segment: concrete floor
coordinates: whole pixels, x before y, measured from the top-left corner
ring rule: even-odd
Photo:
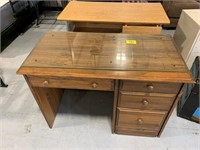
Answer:
[[[93,91],[76,91],[66,90],[62,100],[62,103],[52,129],[49,128],[38,107],[22,75],[16,75],[17,70],[38,41],[45,32],[50,30],[57,31],[66,31],[66,26],[63,24],[45,24],[37,28],[33,26],[24,34],[20,36],[5,49],[0,55],[0,65],[1,75],[4,81],[8,84],[8,88],[0,88],[0,109],[1,113],[0,120],[0,138],[1,136],[0,150],[59,150],[63,149],[70,150],[123,150],[195,150],[200,149],[200,125],[178,117],[177,118],[175,110],[167,124],[160,138],[118,135],[111,133],[111,123],[112,101],[113,94],[108,92],[101,93]],[[174,31],[163,31],[164,34],[168,33],[172,35]]]

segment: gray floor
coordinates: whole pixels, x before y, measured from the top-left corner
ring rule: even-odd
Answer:
[[[130,136],[111,134],[111,123],[112,101],[113,94],[108,92],[103,93],[88,91],[74,91],[66,90],[62,102],[60,109],[55,121],[53,129],[49,129],[22,75],[16,75],[16,72],[19,67],[43,34],[47,31],[51,30],[56,31],[66,31],[66,26],[62,24],[53,25],[51,24],[47,24],[42,26],[41,24],[39,28],[34,27],[30,28],[25,34],[20,36],[5,49],[0,55],[0,74],[9,86],[6,88],[0,88],[0,108],[1,112],[0,123],[1,127],[0,136],[1,137],[0,150],[44,150],[42,149],[55,150],[63,149],[70,150],[109,150],[107,149],[118,150],[194,150],[200,149],[200,125],[183,119],[176,116],[176,112],[173,113],[167,124],[161,137],[157,138]],[[163,31],[164,34],[168,33],[172,35],[174,31]]]

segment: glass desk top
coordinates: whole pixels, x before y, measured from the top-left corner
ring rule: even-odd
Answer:
[[[138,35],[126,34],[96,33],[62,32],[47,32],[41,39],[27,58],[21,67],[46,68],[73,69],[96,70],[114,70],[121,71],[119,70],[134,71],[143,71],[166,72],[187,72],[188,70],[181,56],[175,46],[171,37],[163,35]]]

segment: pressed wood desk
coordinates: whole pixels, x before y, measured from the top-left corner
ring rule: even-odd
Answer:
[[[149,136],[159,136],[164,128],[180,96],[181,96],[184,83],[194,82],[183,60],[175,46],[170,36],[157,36],[145,35],[141,36],[137,35],[127,34],[72,32],[47,32],[29,55],[17,72],[19,74],[23,74],[42,112],[50,128],[52,128],[55,117],[58,110],[64,88],[75,89],[95,90],[104,91],[113,91],[114,95],[114,99],[112,123],[112,130],[114,133],[125,134]]]
[[[71,1],[65,8],[58,17],[57,20],[67,21],[72,23],[68,26],[74,31],[105,32],[121,32],[123,26],[127,25],[128,26],[138,25],[143,26],[155,26],[165,24],[169,24],[170,22],[161,4],[159,3],[131,3],[109,2],[83,2]]]

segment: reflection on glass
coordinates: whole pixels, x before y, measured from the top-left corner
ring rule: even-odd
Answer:
[[[26,66],[45,67],[82,69],[93,69],[124,70],[132,70],[169,71],[185,71],[185,65],[177,51],[175,47],[171,38],[164,36],[147,36],[123,34],[85,33],[67,33],[57,32],[55,33],[48,33],[40,42],[33,51],[31,55],[27,59],[23,65]],[[126,39],[133,39],[137,41],[137,44],[126,44]]]
[[[125,53],[117,53],[116,60],[121,61],[126,60],[126,58]]]

